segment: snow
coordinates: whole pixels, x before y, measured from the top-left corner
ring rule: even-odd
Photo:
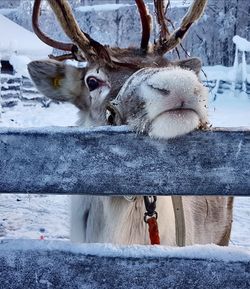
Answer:
[[[250,127],[250,102],[248,94],[237,92],[227,91],[227,93],[217,94],[216,99],[210,98],[209,111],[209,119],[214,127]]]
[[[33,195],[0,195],[1,202],[0,207],[1,216],[0,223],[0,239],[4,238],[18,239],[22,238],[33,239],[40,239],[41,235],[44,235],[47,239],[48,235],[50,239],[68,239],[69,233],[69,215],[67,211],[69,210],[69,198],[64,196],[55,196]]]
[[[31,61],[31,59],[27,56],[21,55],[19,56],[15,54],[12,54],[10,57],[9,61],[11,65],[12,65],[14,69],[17,74],[17,76],[23,76],[28,78],[30,77],[28,71],[27,66]]]
[[[202,74],[201,75],[202,80],[205,81],[206,79],[213,80],[221,80],[231,82],[238,81],[242,81],[242,77],[241,73],[242,67],[242,63],[238,64],[237,64],[236,69],[234,66],[232,67],[227,67],[220,65],[211,66],[207,66],[203,67],[203,69],[206,75]],[[250,77],[250,65],[246,65],[246,72]]]
[[[236,34],[233,38],[233,42],[235,43],[236,47],[235,52],[235,56],[233,69],[234,73],[234,78],[235,82],[236,82],[240,74],[240,81],[242,82],[243,86],[243,91],[246,91],[246,82],[249,81],[250,81],[250,77],[249,70],[247,66],[246,56],[246,52],[250,52],[250,42],[243,38],[237,35]],[[242,56],[241,65],[239,65],[239,51],[243,52],[242,53]]]
[[[250,127],[250,107],[249,94],[246,93],[246,82],[244,86],[242,83],[242,90],[236,89],[234,88],[242,82],[242,65],[237,65],[237,70],[233,67],[227,67],[219,65],[208,67],[202,67],[206,75],[201,74],[202,81],[214,81],[216,86],[210,89],[210,94],[209,117],[210,121],[214,126],[229,127],[236,127],[245,126]],[[245,73],[250,79],[250,65],[248,65],[244,67],[246,68]],[[218,93],[220,85],[224,85],[224,89],[223,93]]]
[[[246,198],[242,197],[244,198],[235,198],[234,205],[234,215],[233,228],[231,236],[231,242],[233,245],[237,245],[242,246],[246,248],[250,251],[250,197]]]
[[[77,7],[76,10],[82,12],[93,12],[91,11],[99,12],[103,12],[108,11],[117,10],[121,8],[131,6],[130,4],[101,4],[101,5],[83,6]]]
[[[131,6],[135,6],[135,4],[100,4],[98,5],[84,6],[80,6],[76,8],[76,11],[85,12],[94,12],[92,11],[98,12],[102,12],[118,10],[122,8]],[[192,1],[175,0],[171,1],[171,7],[189,7],[189,6],[191,2]],[[149,5],[153,6],[153,3],[149,3]]]
[[[192,2],[192,0],[174,0],[170,1],[170,7],[189,7]]]
[[[233,41],[238,49],[242,51],[245,51],[250,52],[250,41],[248,41],[244,38],[241,37],[237,35],[236,34],[233,38]]]
[[[77,119],[77,114],[78,110],[74,106],[70,104],[58,104],[52,103],[49,108],[43,107],[42,105],[32,106],[25,103],[20,102],[17,106],[9,109],[8,111],[4,111],[2,115],[2,120],[0,120],[0,127],[32,127],[55,126],[75,126]]]
[[[0,10],[0,14],[4,15],[8,15],[8,14],[17,12],[17,8],[1,8]]]
[[[20,56],[28,56],[32,59],[36,59],[48,57],[47,56],[52,53],[52,48],[40,41],[37,36],[33,33],[29,31],[18,25],[4,16],[0,14],[0,40],[1,38],[0,46],[1,60],[9,60],[13,54]]]
[[[250,65],[247,64],[247,57],[246,53],[250,51],[250,42],[237,35],[233,37],[233,41],[236,46],[235,52],[234,63],[232,67],[227,67],[220,65],[204,67],[205,72],[209,80],[216,80],[216,85],[214,89],[216,91],[220,82],[221,81],[230,82],[234,91],[238,83],[242,83],[242,91],[247,92],[247,82],[250,83]],[[206,76],[201,74],[203,81],[206,81]],[[241,60],[240,58],[241,55]]]
[[[1,251],[12,251],[14,247],[18,252],[19,250],[26,251],[32,250],[39,251],[43,250],[69,252],[76,254],[80,254],[104,257],[124,257],[129,258],[158,257],[163,258],[169,257],[193,259],[196,258],[215,261],[234,262],[250,262],[250,253],[242,248],[236,246],[232,248],[222,247],[215,245],[196,245],[179,248],[162,246],[145,246],[141,245],[123,246],[118,246],[111,244],[74,244],[74,247],[70,242],[54,241],[44,241],[22,240],[17,241],[9,240],[2,240],[0,243],[0,247]]]

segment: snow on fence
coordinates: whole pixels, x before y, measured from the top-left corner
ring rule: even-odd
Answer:
[[[246,87],[247,83],[250,83],[250,74],[247,73],[247,68],[246,55],[247,51],[249,54],[250,50],[250,42],[243,38],[237,35],[233,37],[233,41],[236,46],[235,51],[234,68],[235,86],[237,82],[238,71],[239,67],[239,52],[243,53],[242,54],[240,79],[242,83],[242,90],[245,91],[248,89]]]
[[[227,195],[250,196],[250,129],[214,129],[210,131],[197,131],[177,139],[166,141],[159,141],[128,131],[127,127],[104,127],[91,130],[78,128],[0,129],[0,192],[5,193],[85,194],[98,195],[128,195],[132,193],[138,195],[169,195],[173,194],[190,195]],[[2,240],[0,244],[0,288],[16,288],[187,288],[250,288],[250,253],[241,249],[232,247],[224,248],[213,245],[174,248],[151,246],[115,246],[104,244],[83,244],[79,245],[56,241]]]
[[[250,285],[250,256],[241,250],[233,248],[222,248],[215,246],[192,246],[184,248],[173,248],[158,246],[139,246],[121,247],[104,244],[83,244],[79,245],[56,241],[10,240],[0,242],[0,286],[4,289],[34,289],[43,288],[57,289],[68,288],[72,289],[89,288],[118,288],[123,289],[131,288],[135,289],[144,288],[150,289],[167,288],[186,288],[191,289],[195,288],[232,289],[238,288],[247,289]]]
[[[217,93],[221,93],[226,90],[229,89],[233,91],[238,90],[241,92],[244,92],[249,95],[250,93],[250,66],[248,62],[250,54],[250,41],[237,35],[236,35],[231,39],[235,45],[234,63],[232,67],[228,67],[220,65],[203,67],[205,74],[201,74],[201,77],[204,83],[210,90],[210,92],[214,94],[214,98],[216,98]],[[236,96],[239,93],[235,93]]]

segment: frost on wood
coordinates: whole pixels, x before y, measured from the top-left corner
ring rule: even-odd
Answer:
[[[216,246],[199,246],[183,248],[175,248],[152,246],[141,246],[117,247],[110,245],[89,244],[73,245],[66,242],[57,242],[13,240],[5,240],[0,243],[0,283],[3,289],[22,288],[122,288],[190,288],[239,288],[244,289],[250,287],[250,254],[244,251],[231,248],[220,248]]]
[[[250,195],[250,180],[249,169],[250,157],[249,152],[250,148],[249,137],[250,131],[221,131],[207,132],[197,131],[183,137],[167,141],[157,141],[145,136],[126,131],[121,127],[105,127],[92,130],[63,128],[51,129],[0,129],[0,192],[23,192],[65,194],[132,195],[154,195],[174,194],[187,195]]]

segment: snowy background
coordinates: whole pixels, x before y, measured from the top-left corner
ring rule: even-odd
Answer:
[[[226,66],[232,66],[234,57],[234,46],[232,42],[233,35],[238,35],[249,40],[250,34],[249,0],[209,0],[207,8],[204,15],[200,20],[198,25],[194,25],[190,31],[187,38],[183,42],[187,51],[194,55],[201,57],[205,65],[209,65],[222,64]],[[76,16],[81,27],[95,39],[101,43],[122,46],[135,45],[139,45],[140,41],[140,27],[139,16],[133,0],[69,0],[73,7]],[[31,17],[33,0],[0,0],[0,12],[12,20],[29,30],[32,31]],[[42,30],[57,39],[62,40],[67,39],[56,22],[53,14],[48,6],[47,1],[43,1],[41,20],[40,21]],[[168,13],[170,19],[172,19],[174,26],[177,27],[191,0],[172,0]],[[146,0],[150,11],[153,12],[153,0]],[[154,29],[154,36],[158,35],[156,27]],[[89,3],[92,6],[82,6]],[[180,48],[180,54],[185,55]]]
[[[237,127],[241,126],[250,127],[250,64],[249,56],[250,52],[250,22],[249,18],[250,6],[248,1],[221,1],[217,3],[211,0],[209,6],[200,24],[193,28],[186,43],[188,51],[193,55],[201,57],[205,64],[211,66],[204,66],[201,78],[209,88],[210,94],[209,118],[212,126]],[[77,119],[77,109],[72,105],[51,102],[37,92],[28,78],[23,77],[28,75],[25,66],[38,52],[45,57],[48,53],[48,48],[38,44],[38,49],[33,44],[32,35],[27,32],[26,41],[5,37],[9,35],[20,34],[21,27],[13,26],[14,32],[10,34],[8,31],[12,26],[1,13],[31,31],[31,5],[33,1],[27,0],[18,0],[8,1],[0,0],[0,59],[11,62],[17,72],[14,76],[4,71],[1,75],[1,116],[0,127],[31,127],[54,126],[74,126]],[[69,240],[69,196],[21,195],[0,195],[0,238],[33,238],[58,239]],[[72,1],[77,17],[84,27],[88,27],[91,36],[106,43],[117,44],[137,43],[140,33],[126,33],[132,27],[139,32],[140,26],[135,22],[133,1],[106,1],[113,5],[105,5],[93,6],[93,4],[99,4],[105,1],[77,0]],[[235,202],[233,230],[231,244],[242,245],[250,250],[250,198],[236,198]],[[45,30],[55,34],[60,40],[64,37],[58,29],[50,29],[54,23],[53,17],[47,7],[45,2],[43,8],[42,25]],[[177,1],[172,1],[173,8],[171,12],[176,16],[181,15],[190,1]],[[117,23],[111,27],[116,31],[111,33],[106,27],[111,23]],[[232,38],[237,34],[242,38]],[[208,21],[212,21],[213,25],[208,25]],[[204,39],[200,39],[200,35],[205,35]],[[228,19],[225,15],[230,16],[230,24]],[[102,26],[104,31],[99,31]],[[217,13],[218,9],[223,12]],[[126,14],[128,18],[124,18]]]

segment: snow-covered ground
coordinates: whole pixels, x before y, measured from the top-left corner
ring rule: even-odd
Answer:
[[[68,240],[69,236],[69,206],[70,198],[66,196],[25,195],[0,195],[0,238],[30,238],[37,239],[41,238],[50,239],[59,239]],[[56,104],[52,103],[48,109],[39,104],[34,107],[20,101],[18,105],[12,108],[4,109],[0,123],[0,127],[30,127],[53,126],[73,126],[77,118],[77,110],[73,105],[67,104]],[[211,89],[210,100],[209,117],[213,126],[224,126],[231,127],[246,126],[250,127],[250,95],[243,92],[232,90],[230,86],[222,90],[222,93],[215,93]],[[250,250],[250,198],[242,198],[235,198],[233,230],[231,239],[231,243],[246,247]],[[211,73],[215,71],[210,68],[204,68],[209,80],[213,79]],[[218,68],[217,73],[220,73]]]

